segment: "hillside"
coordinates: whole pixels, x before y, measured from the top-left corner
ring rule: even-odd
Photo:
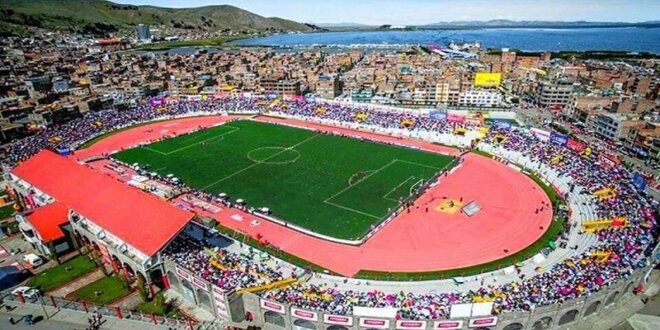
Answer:
[[[311,31],[310,26],[281,18],[266,18],[239,8],[227,5],[209,6],[194,8],[166,8],[151,6],[124,5],[102,0],[2,0],[0,4],[0,24],[17,28],[24,26],[30,26],[54,29],[62,29],[96,33],[131,28],[137,24],[163,25],[170,27],[189,29],[200,29],[212,31],[224,29],[230,29],[236,31]]]

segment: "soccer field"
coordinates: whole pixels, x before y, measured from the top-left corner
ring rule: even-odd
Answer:
[[[368,233],[371,225],[378,223],[398,206],[400,197],[408,197],[412,187],[430,178],[450,164],[453,157],[407,148],[320,133],[309,130],[245,120],[240,120],[170,139],[116,153],[112,157],[129,164],[138,163],[161,175],[174,174],[189,186],[213,193],[227,193],[232,200],[243,199],[251,207],[268,207],[275,216],[288,222],[321,234],[342,239],[358,239]]]

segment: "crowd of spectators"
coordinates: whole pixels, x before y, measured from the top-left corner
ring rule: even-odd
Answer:
[[[569,177],[588,194],[598,189],[607,188],[617,191],[616,197],[604,200],[592,199],[600,218],[625,217],[629,224],[626,228],[601,230],[595,233],[598,239],[591,251],[607,251],[612,254],[605,262],[599,261],[588,252],[571,257],[534,276],[520,275],[518,280],[504,284],[486,284],[475,290],[469,291],[387,294],[377,290],[350,291],[329,285],[298,284],[284,288],[264,292],[262,297],[308,309],[320,310],[336,314],[351,314],[352,306],[395,307],[400,309],[399,317],[407,319],[435,319],[448,317],[451,304],[473,302],[476,298],[494,300],[494,313],[529,310],[539,306],[561,303],[571,299],[593,293],[617,280],[627,278],[636,269],[646,266],[646,257],[656,243],[657,202],[638,192],[631,182],[629,172],[621,165],[603,166],[596,157],[587,157],[568,148],[539,140],[522,129],[492,127],[481,143],[497,143],[507,150],[520,151],[535,161],[553,168],[561,175]],[[9,145],[4,162],[10,166],[47,147],[56,148],[72,147],[96,135],[121,127],[168,116],[176,116],[199,112],[211,113],[245,111],[286,114],[302,118],[327,119],[342,122],[358,122],[383,128],[402,128],[448,134],[458,127],[466,127],[464,123],[455,123],[418,114],[390,111],[369,111],[349,105],[325,104],[231,97],[222,99],[169,103],[163,106],[142,105],[132,110],[91,113],[82,118],[60,126],[51,128]],[[193,271],[212,283],[227,290],[255,286],[266,283],[266,278],[273,280],[282,279],[281,272],[253,261],[253,256],[241,256],[216,248],[214,255],[205,250],[209,244],[184,234],[167,248],[165,253],[177,263]],[[229,268],[220,269],[211,265],[211,258],[216,258]],[[507,136],[503,142],[495,142],[496,134]],[[563,157],[561,162],[554,161],[559,154]],[[254,274],[268,274],[264,278]]]
[[[387,111],[374,112],[344,104],[320,104],[312,102],[284,101],[274,101],[266,99],[231,97],[218,99],[212,98],[206,100],[173,102],[162,105],[152,106],[148,104],[139,105],[133,108],[124,110],[109,110],[87,113],[82,117],[63,124],[38,131],[32,135],[11,143],[5,148],[4,163],[11,166],[30,157],[45,148],[58,149],[71,149],[90,139],[103,133],[144,122],[170,117],[182,116],[195,113],[223,113],[232,112],[277,113],[309,118],[317,117],[342,122],[352,122],[358,120],[363,124],[387,128],[399,128],[404,120],[411,120],[406,127],[411,130],[427,130],[441,133],[450,132],[453,128],[467,125],[433,119],[415,114]]]
[[[172,260],[177,264],[191,271],[197,276],[219,287],[228,292],[272,283],[283,279],[282,272],[267,265],[266,261],[257,257],[258,251],[251,249],[245,254],[238,254],[219,247],[210,239],[195,236],[187,232],[183,232],[163,250],[164,255]],[[255,262],[257,258],[261,262]],[[214,235],[208,233],[204,235]]]
[[[656,222],[658,203],[651,198],[639,193],[633,185],[628,172],[623,166],[608,167],[600,164],[596,157],[588,157],[562,146],[541,141],[521,130],[493,128],[484,139],[482,143],[496,143],[494,137],[499,134],[508,137],[501,145],[505,149],[519,151],[536,161],[554,168],[563,176],[568,176],[588,194],[603,188],[608,188],[617,192],[617,196],[606,200],[594,199],[598,218],[625,217],[630,225],[621,229],[603,229],[596,233],[598,240],[586,253],[572,257],[535,276],[526,277],[522,273],[517,281],[501,285],[485,285],[477,290],[420,294],[401,293],[397,294],[386,294],[378,290],[342,291],[334,287],[304,284],[264,293],[265,298],[293,304],[300,307],[342,314],[349,313],[353,305],[373,307],[395,307],[400,309],[399,317],[407,319],[448,318],[451,303],[468,303],[484,299],[494,301],[494,312],[523,311],[540,306],[562,303],[575,298],[596,292],[601,288],[631,275],[633,270],[646,266],[645,258],[656,243]],[[593,251],[605,251],[611,254],[604,262],[593,255]],[[562,155],[562,162],[553,161],[557,155]]]

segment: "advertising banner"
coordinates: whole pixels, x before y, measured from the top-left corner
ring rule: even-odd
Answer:
[[[155,98],[153,98],[149,100],[149,104],[153,107],[165,105],[167,103],[165,98],[159,97]]]
[[[469,322],[468,327],[471,328],[475,328],[488,327],[495,326],[497,323],[497,317],[483,317],[485,318],[480,318],[470,319]]]
[[[607,168],[611,168],[615,166],[620,164],[620,161],[618,157],[614,155],[607,153],[603,152],[598,155],[598,159],[599,163],[600,163]]]
[[[466,118],[466,117],[461,115],[455,114],[448,114],[447,116],[447,120],[450,122],[456,122],[461,123],[465,122]]]
[[[498,72],[494,73],[486,72],[478,72],[475,74],[474,85],[478,87],[496,87],[501,84],[502,74]]]
[[[636,172],[633,176],[632,180],[633,186],[639,190],[643,190],[646,188],[647,184],[646,178],[638,172]]]
[[[531,128],[529,132],[530,132],[530,134],[534,136],[538,139],[544,142],[547,142],[550,138],[550,132],[543,130],[535,128]]]
[[[207,289],[208,291],[208,286],[206,282],[202,280],[197,278],[193,278],[192,283],[199,288],[206,291]]]
[[[214,299],[214,303],[216,307],[216,314],[225,320],[229,320],[229,316],[228,311],[225,295],[221,289],[215,286],[213,286],[213,290],[212,288]]]
[[[512,125],[511,122],[499,120],[495,120],[494,122],[493,120],[493,126],[497,128],[504,129],[511,129]]]
[[[359,323],[360,327],[370,328],[375,329],[385,329],[389,328],[390,321],[385,319],[365,318],[360,318]]]
[[[439,110],[433,110],[429,112],[429,118],[432,120],[442,121],[446,121],[447,119],[447,114],[445,111]]]
[[[398,320],[396,323],[396,329],[425,329],[426,327],[426,321],[416,321],[402,320]]]
[[[568,142],[568,137],[567,135],[552,131],[550,135],[550,142],[556,144],[563,146],[566,146]]]
[[[189,282],[191,278],[191,274],[190,274],[185,270],[183,268],[177,267],[175,269],[177,275],[182,278],[188,280]]]
[[[587,145],[585,142],[578,141],[573,139],[568,139],[566,146],[577,153],[581,153],[586,149]]]
[[[300,309],[298,308],[292,307],[291,309],[291,313],[293,317],[312,321],[317,321],[318,319],[318,313]]]
[[[461,329],[463,326],[463,321],[461,320],[449,320],[447,321],[438,321],[434,322],[434,324],[433,329],[444,330],[450,330]]]
[[[281,304],[261,299],[260,304],[262,308],[275,312],[282,314],[285,314],[285,307]]]
[[[323,315],[324,323],[328,324],[339,325],[352,326],[353,324],[353,317],[335,315],[325,314]]]

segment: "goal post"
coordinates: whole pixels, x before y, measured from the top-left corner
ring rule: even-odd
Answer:
[[[409,192],[409,196],[414,196],[425,183],[424,179],[420,179],[411,185]]]

